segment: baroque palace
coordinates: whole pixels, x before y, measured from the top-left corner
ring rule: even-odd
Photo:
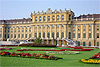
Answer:
[[[61,10],[57,11],[56,8],[53,12],[49,7],[48,10],[45,12],[39,12],[39,10],[36,14],[34,10],[34,13],[31,13],[32,20],[31,18],[25,19],[26,18],[21,19],[7,20],[0,20],[0,40],[3,41],[9,39],[11,41],[20,41],[29,40],[33,40],[37,37],[40,37],[42,39],[43,43],[51,44],[62,45],[70,45],[74,44],[73,45],[77,44],[79,46],[100,46],[100,29],[99,31],[100,27],[100,14],[95,14],[81,15],[78,17],[74,17],[74,12],[70,10]]]

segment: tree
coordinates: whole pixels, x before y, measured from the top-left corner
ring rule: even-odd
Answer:
[[[42,39],[38,38],[36,38],[35,41],[35,43],[42,43]]]

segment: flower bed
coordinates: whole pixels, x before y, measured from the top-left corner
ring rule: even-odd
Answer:
[[[46,49],[17,49],[17,51],[91,51],[93,49],[62,49],[58,50]]]
[[[81,59],[81,62],[88,63],[96,64],[100,64],[100,60],[90,59]]]
[[[100,52],[96,54],[89,59],[100,59]]]
[[[0,45],[0,47],[10,46],[13,47],[17,47],[19,45]]]
[[[31,58],[42,59],[55,60],[62,59],[64,58],[56,57],[53,55],[42,54],[38,54],[34,53],[33,54],[27,53],[12,53],[4,51],[2,52],[0,52],[0,55],[3,56],[16,57]]]
[[[49,44],[37,43],[28,43],[26,44],[21,44],[18,46],[23,46],[28,47],[26,46],[35,47],[56,47],[56,45]]]
[[[100,52],[96,54],[95,55],[88,59],[81,59],[81,62],[88,63],[93,63],[100,64]]]
[[[64,50],[58,50],[46,49],[17,49],[17,51],[66,51]]]
[[[93,49],[61,49],[59,50],[68,51],[91,51]]]
[[[9,50],[13,48],[0,48],[0,50],[5,50],[3,49]]]

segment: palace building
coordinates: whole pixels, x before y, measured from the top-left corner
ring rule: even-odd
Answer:
[[[81,15],[78,17],[74,17],[74,12],[70,10],[61,10],[57,11],[56,8],[53,12],[49,7],[48,10],[45,12],[39,12],[39,10],[36,14],[34,10],[34,13],[31,13],[32,20],[31,18],[24,19],[26,18],[21,19],[5,20],[0,20],[0,40],[5,40],[9,39],[11,41],[20,41],[29,40],[33,40],[37,37],[41,38],[43,42],[44,43],[51,44],[55,44],[59,46],[62,45],[62,46],[66,45],[70,45],[87,46],[100,46],[100,14],[95,14]]]

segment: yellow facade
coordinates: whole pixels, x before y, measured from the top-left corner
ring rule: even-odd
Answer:
[[[48,9],[47,12],[43,12],[43,10],[40,14],[40,12],[36,13],[31,13],[32,21],[28,22],[19,23],[11,24],[6,24],[4,23],[0,24],[0,40],[7,40],[9,37],[9,40],[16,40],[14,41],[22,40],[35,39],[35,37],[39,37],[43,39],[41,40],[44,40],[44,43],[51,44],[63,45],[67,45],[68,41],[65,40],[67,39],[71,39],[69,40],[77,41],[78,43],[78,45],[89,46],[100,46],[100,20],[90,20],[82,21],[84,20],[78,21],[73,21],[74,14],[75,13],[70,10],[66,10],[66,9],[63,11],[60,10],[60,11],[55,10],[53,13],[52,10]]]

